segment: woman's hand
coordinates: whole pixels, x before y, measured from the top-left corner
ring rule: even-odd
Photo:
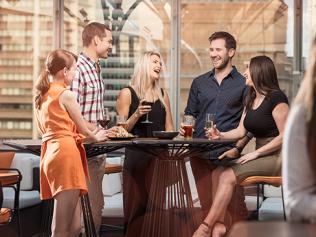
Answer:
[[[114,126],[109,129],[105,130],[106,132],[107,137],[117,137],[117,135],[119,132],[119,128],[118,126]]]
[[[206,129],[205,127],[205,136],[210,139],[215,140],[219,140],[220,138],[220,132],[216,127],[216,125],[212,126],[213,127]]]
[[[138,109],[137,107],[136,113],[137,117],[140,117],[150,112],[152,108],[151,107],[150,105],[142,105],[144,101],[147,101],[144,99],[142,99],[139,104]]]
[[[237,160],[236,163],[243,164],[244,164],[250,161],[258,158],[259,157],[259,153],[255,151],[254,152],[248,153],[240,158],[240,159]]]
[[[103,129],[98,130],[95,134],[95,135],[97,142],[99,142],[104,141],[108,139],[107,136],[107,131]]]

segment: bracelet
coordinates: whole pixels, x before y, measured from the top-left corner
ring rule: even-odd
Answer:
[[[236,145],[233,147],[236,148],[240,155],[242,152],[243,148]]]
[[[207,222],[203,221],[201,224],[206,226],[210,231],[211,227]]]

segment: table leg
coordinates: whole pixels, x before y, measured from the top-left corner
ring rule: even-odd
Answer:
[[[88,237],[95,237],[97,236],[95,227],[92,215],[91,207],[88,194],[81,196],[81,202],[83,217],[85,229],[85,236]]]
[[[197,226],[197,221],[194,213],[194,209],[185,163],[182,158],[181,160],[169,160],[156,159],[155,164],[152,182],[149,195],[149,200],[144,221],[143,228],[141,234],[142,237],[191,237],[193,234]]]
[[[49,200],[44,200],[42,205],[42,209],[41,228],[41,232],[40,236],[43,237],[47,237],[51,236],[51,226],[53,213],[54,205],[54,199],[47,199]]]

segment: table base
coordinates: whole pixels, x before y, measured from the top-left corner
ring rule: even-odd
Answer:
[[[152,182],[149,195],[149,201],[144,219],[143,228],[141,234],[142,237],[169,237],[191,237],[196,229],[197,227],[197,219],[195,215],[189,183],[184,160],[168,160],[156,159],[155,164]]]

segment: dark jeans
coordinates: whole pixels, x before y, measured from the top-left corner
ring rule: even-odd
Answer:
[[[190,159],[190,161],[192,170],[195,180],[199,197],[202,210],[203,214],[203,220],[207,216],[212,204],[212,172],[216,167],[211,161],[207,159],[203,159],[199,157],[194,157]],[[245,202],[245,198],[244,191],[243,187],[237,185],[234,192],[232,199],[228,207],[228,211],[232,218],[233,222],[246,219],[248,213]]]

